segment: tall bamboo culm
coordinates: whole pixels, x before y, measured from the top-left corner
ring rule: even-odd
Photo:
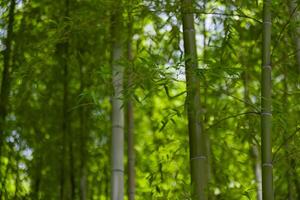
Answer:
[[[122,45],[123,45],[120,28],[122,30],[122,8],[121,1],[116,1],[118,2],[113,2],[112,8],[111,23],[111,32],[112,42],[111,51],[112,73],[112,84],[113,88],[112,103],[112,133],[111,160],[112,164],[111,191],[111,200],[123,200],[124,196],[124,132],[124,115],[122,98],[123,82],[123,75],[124,71],[123,67],[120,63],[122,56],[123,52]]]
[[[182,0],[182,13],[183,33],[185,60],[186,85],[187,91],[186,104],[187,102],[188,122],[189,138],[190,150],[190,167],[192,190],[192,200],[207,200],[207,192],[208,172],[207,168],[208,162],[206,150],[205,138],[203,133],[202,128],[200,117],[200,104],[199,79],[197,76],[197,51],[195,35],[194,21],[193,8],[193,4],[192,0]]]
[[[134,107],[132,99],[133,97],[133,93],[134,91],[130,89],[133,80],[132,79],[132,66],[133,62],[132,43],[132,18],[129,11],[128,17],[129,18],[128,29],[127,51],[127,54],[128,66],[126,74],[127,75],[127,79],[126,84],[127,84],[127,88],[129,91],[127,103],[126,108],[127,108],[126,117],[126,124],[127,138],[127,142],[128,148],[127,146],[128,166],[127,164],[128,170],[128,200],[134,200],[135,198],[135,155],[134,144],[135,146],[134,137]]]
[[[271,76],[271,70],[272,72],[270,51],[271,43],[271,28],[272,24],[271,19],[271,0],[264,0],[263,9],[263,36],[262,59],[261,84],[261,142],[262,164],[262,186],[263,200],[274,200],[272,169],[273,171],[272,156],[272,139],[271,135],[272,123],[272,100],[271,93],[272,95]]]

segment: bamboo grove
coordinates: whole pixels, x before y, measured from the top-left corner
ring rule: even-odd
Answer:
[[[47,200],[142,200],[146,199],[161,200],[175,199],[182,200],[274,200],[300,200],[300,106],[299,102],[300,94],[300,2],[296,0],[231,0],[225,1],[157,0],[0,0],[0,200],[20,199]]]

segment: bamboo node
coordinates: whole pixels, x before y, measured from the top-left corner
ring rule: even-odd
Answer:
[[[261,112],[261,116],[262,115],[272,116],[272,113],[268,112]]]
[[[112,169],[113,172],[119,172],[124,173],[124,170],[120,169]]]
[[[272,70],[270,69],[272,69],[271,65],[264,65],[263,68],[268,69]]]
[[[262,23],[267,24],[273,25],[272,24],[272,22],[270,21],[265,21]]]
[[[191,32],[189,31],[195,32],[195,29],[191,28],[189,29],[184,29],[183,32]]]
[[[205,160],[208,158],[205,156],[195,156],[197,157],[192,157],[190,160],[190,161],[195,160]]]
[[[113,125],[112,128],[116,128],[123,129],[124,127],[120,125]]]
[[[261,166],[265,167],[269,167],[273,168],[273,167],[272,163],[263,163],[264,164]]]

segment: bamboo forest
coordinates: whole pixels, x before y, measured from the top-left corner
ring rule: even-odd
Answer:
[[[275,200],[300,200],[300,0],[63,0],[0,0],[0,200]]]

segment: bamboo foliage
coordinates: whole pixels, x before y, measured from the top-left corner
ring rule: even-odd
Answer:
[[[250,156],[252,159],[252,166],[255,177],[256,183],[256,199],[258,200],[262,200],[262,194],[261,177],[262,179],[261,170],[261,166],[258,147],[254,142],[252,138],[249,138],[249,142],[250,150],[249,148]],[[247,65],[243,75],[244,77],[243,84],[244,82],[244,97],[245,107],[250,113],[249,109],[250,111],[249,105],[251,105],[251,101],[249,95],[249,87],[250,77],[248,71],[249,70]],[[252,130],[252,126],[251,122],[248,117],[246,119],[245,118],[248,129],[246,133],[250,135]]]
[[[137,0],[122,1],[94,0],[74,1],[2,0],[0,4],[0,120],[1,143],[0,164],[0,199],[44,199],[81,200],[98,199],[102,200],[167,199],[213,200],[220,199],[255,199],[259,200],[274,199],[298,199],[300,194],[299,173],[300,132],[299,121],[299,74],[295,73],[298,51],[296,45],[299,9],[298,0],[274,1],[264,1],[265,20],[261,20],[263,1],[207,1],[183,0],[179,1]],[[270,58],[271,33],[270,6],[276,15],[276,22],[272,26],[272,33],[276,38],[272,52],[272,74]],[[260,43],[264,26],[264,47]],[[272,179],[272,167],[274,163],[273,175],[277,178]],[[280,6],[286,2],[285,9]],[[261,140],[257,134],[261,131]]]

